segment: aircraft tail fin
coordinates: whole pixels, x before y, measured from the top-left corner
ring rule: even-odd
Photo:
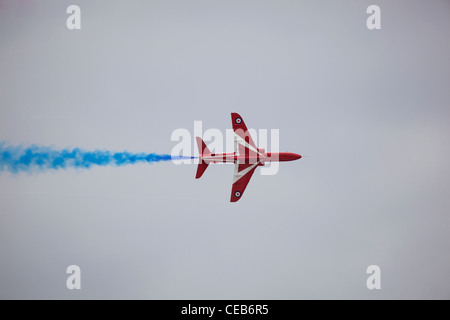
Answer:
[[[207,168],[208,167],[208,163],[204,161],[203,160],[203,155],[205,154],[209,154],[211,153],[205,143],[200,137],[196,137],[198,149],[199,151],[199,157],[200,161],[198,165],[196,176],[196,179],[199,179],[203,174]]]

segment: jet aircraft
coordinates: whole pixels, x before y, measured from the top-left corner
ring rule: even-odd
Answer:
[[[237,113],[232,113],[231,116],[234,133],[234,153],[212,153],[200,137],[196,137],[199,153],[199,163],[197,168],[196,179],[201,177],[210,163],[234,163],[234,175],[230,202],[237,202],[242,196],[253,174],[258,166],[263,166],[268,162],[280,162],[296,160],[302,158],[300,154],[284,152],[277,153],[267,152],[263,149],[256,146],[246,126],[242,117]]]

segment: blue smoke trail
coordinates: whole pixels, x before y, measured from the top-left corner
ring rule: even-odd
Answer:
[[[109,165],[120,166],[139,163],[149,163],[167,161],[174,159],[191,159],[194,157],[188,157],[178,156],[174,157],[168,154],[118,152],[102,151],[85,151],[79,148],[58,150],[48,147],[39,146],[33,145],[27,148],[20,146],[5,146],[4,143],[0,143],[0,172],[7,171],[14,173],[24,172],[43,171],[50,169],[58,169],[75,168],[88,169],[94,166],[107,166]]]

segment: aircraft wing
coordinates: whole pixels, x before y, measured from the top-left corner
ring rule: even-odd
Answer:
[[[253,164],[245,163],[241,163],[238,160],[235,164],[235,169],[232,190],[230,202],[237,202],[242,196],[255,170],[259,166],[259,162]]]
[[[246,154],[250,156],[254,155],[258,153],[258,149],[255,144],[241,116],[237,113],[231,113],[232,122],[233,128],[235,135],[235,152],[238,152],[239,155],[243,155]]]

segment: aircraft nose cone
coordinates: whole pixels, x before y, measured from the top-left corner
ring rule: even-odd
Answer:
[[[280,160],[278,161],[293,161],[301,158],[301,155],[294,153],[280,153]]]

